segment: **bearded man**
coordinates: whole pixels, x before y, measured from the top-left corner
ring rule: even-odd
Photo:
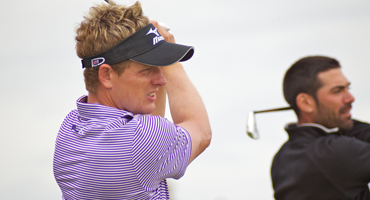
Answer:
[[[359,121],[353,120],[350,113],[354,99],[349,90],[350,83],[342,73],[339,62],[332,58],[321,56],[311,56],[300,59],[289,68],[285,75],[283,85],[285,99],[297,115],[298,122],[285,126],[290,139],[285,143],[274,157],[271,169],[271,173],[275,198],[279,200],[303,200],[307,199],[314,200],[322,199],[329,200],[347,200],[351,199],[366,200],[370,199],[368,184],[370,180],[370,125]]]

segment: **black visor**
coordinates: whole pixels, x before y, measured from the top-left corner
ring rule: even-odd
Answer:
[[[105,51],[93,56],[87,57],[82,60],[82,68],[97,67],[105,63],[110,65],[118,63],[129,59],[140,63],[152,66],[167,66],[175,63],[179,61],[185,61],[191,58],[194,52],[194,48],[190,46],[187,46],[171,43],[166,42],[162,36],[158,32],[156,28],[151,24],[149,24],[111,48]]]

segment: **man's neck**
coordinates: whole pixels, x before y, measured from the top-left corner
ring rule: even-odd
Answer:
[[[298,118],[298,120],[297,125],[306,124],[311,124],[315,123],[312,119],[312,118],[305,115],[300,115]]]
[[[106,94],[105,91],[99,91],[99,90],[95,93],[93,93],[89,92],[88,95],[87,103],[96,103],[112,107],[115,107],[113,102],[109,95],[110,94]]]

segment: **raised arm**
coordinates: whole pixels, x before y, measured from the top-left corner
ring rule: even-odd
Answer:
[[[164,86],[160,86],[162,87],[159,87],[159,90],[156,95],[157,97],[156,101],[154,102],[156,107],[153,113],[150,114],[155,115],[157,115],[163,117],[165,116],[166,98],[166,91]]]
[[[167,82],[165,86],[168,95],[169,105],[173,121],[175,124],[184,128],[189,132],[192,142],[192,149],[189,163],[191,162],[209,146],[212,133],[206,109],[202,100],[197,90],[188,77],[181,63],[179,62],[171,66],[161,68]],[[168,42],[175,42],[173,35],[169,33],[159,26],[157,22],[152,21],[153,24],[164,38]]]

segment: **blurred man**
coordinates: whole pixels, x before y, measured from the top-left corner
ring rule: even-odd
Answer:
[[[54,176],[61,189],[64,199],[169,199],[166,177],[178,179],[183,176],[187,167],[210,143],[211,133],[207,112],[199,94],[187,76],[179,61],[186,61],[193,56],[193,47],[175,44],[174,37],[155,22],[150,23],[148,18],[143,16],[140,3],[127,7],[110,2],[92,7],[77,30],[76,43],[77,54],[82,59],[86,87],[89,95],[80,97],[77,101],[77,108],[69,113],[62,124],[57,137],[54,161]],[[167,92],[173,123],[161,117],[164,113],[166,94],[163,85]]]
[[[369,189],[367,185],[370,181],[370,125],[351,119],[350,111],[354,98],[349,91],[349,82],[342,73],[339,62],[332,58],[320,56],[301,58],[289,68],[285,74],[283,86],[285,99],[295,111],[299,122],[285,126],[290,139],[285,143],[274,157],[271,170],[273,186],[276,200],[316,200],[320,199],[327,200],[342,200],[346,199],[369,200],[370,196]]]

